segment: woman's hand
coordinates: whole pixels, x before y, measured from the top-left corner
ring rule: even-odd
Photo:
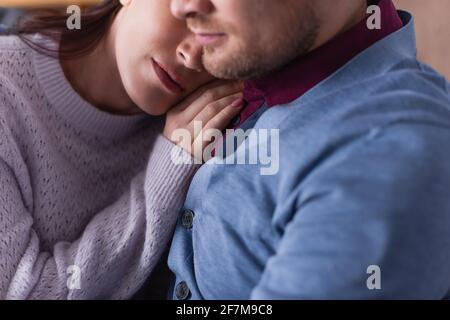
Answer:
[[[202,157],[203,151],[212,141],[204,141],[203,135],[206,130],[213,129],[217,129],[222,132],[240,112],[244,106],[243,93],[243,85],[241,81],[234,82],[217,80],[202,87],[192,94],[179,104],[174,107],[167,113],[165,126],[163,134],[167,138],[187,151],[197,158]],[[180,135],[175,132],[180,129],[184,129],[184,133],[189,132],[189,140],[184,134],[181,140]],[[200,145],[202,150],[195,150],[199,148]]]

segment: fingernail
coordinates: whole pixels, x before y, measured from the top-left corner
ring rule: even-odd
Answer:
[[[234,108],[242,107],[244,103],[244,99],[242,98],[238,98],[240,99],[236,99],[230,106]]]

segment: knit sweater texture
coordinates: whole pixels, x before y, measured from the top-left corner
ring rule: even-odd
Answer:
[[[31,49],[15,36],[1,36],[0,41],[0,299],[125,299],[131,297],[150,274],[167,247],[190,181],[198,167],[185,161],[172,161],[173,151],[189,160],[191,156],[162,136],[164,118],[145,115],[121,116],[104,112],[91,105],[75,92],[66,78],[58,60],[39,53]]]

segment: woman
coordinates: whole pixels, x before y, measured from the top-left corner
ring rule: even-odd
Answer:
[[[223,130],[240,111],[242,103],[241,85],[237,83],[212,82],[212,77],[204,71],[201,62],[201,50],[183,23],[170,16],[169,0],[112,0],[84,13],[81,29],[72,31],[65,28],[67,15],[56,13],[37,15],[24,20],[18,27],[18,36],[0,36],[0,299],[82,299],[105,298],[119,299],[131,297],[149,276],[168,244],[190,181],[198,166],[194,164],[178,164],[171,159],[174,148],[179,156],[192,160],[189,150],[199,132],[194,132],[193,121],[202,121],[204,129],[211,128]],[[189,141],[169,141],[175,130],[180,128],[188,130],[193,138]]]

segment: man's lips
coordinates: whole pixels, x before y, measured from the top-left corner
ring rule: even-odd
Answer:
[[[210,46],[216,44],[225,37],[225,33],[215,32],[211,32],[195,30],[191,30],[195,35],[197,42],[198,42],[202,45],[206,46]]]
[[[174,79],[175,77],[173,76],[167,71],[159,64],[153,59],[152,58],[152,62],[154,70],[157,76],[163,85],[170,91],[176,94],[181,94],[184,90],[184,88]]]

